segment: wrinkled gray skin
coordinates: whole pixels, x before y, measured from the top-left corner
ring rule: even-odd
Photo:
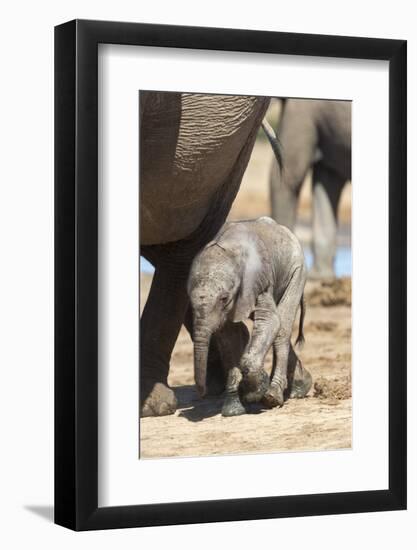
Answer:
[[[174,414],[177,404],[174,393],[167,385],[171,353],[182,323],[192,332],[192,316],[188,310],[189,302],[186,290],[186,284],[191,262],[196,253],[215,236],[223,224],[238,190],[254,144],[257,132],[269,103],[269,98],[175,93],[140,92],[140,230],[141,254],[156,267],[149,295],[141,319],[140,395],[142,416]],[[209,387],[216,392],[224,390],[224,377],[215,337],[209,351]],[[242,329],[241,338],[243,349],[246,336]]]
[[[337,210],[342,190],[346,182],[351,179],[351,101],[309,100],[289,99],[284,101],[278,131],[278,138],[281,143],[284,164],[282,173],[276,161],[272,164],[270,176],[270,189],[272,218],[293,230],[295,224],[298,198],[301,186],[309,169],[313,167],[313,247],[314,263],[309,278],[325,278],[334,276],[334,261],[336,250]]]
[[[245,413],[241,399],[248,402],[262,400],[267,407],[283,406],[285,389],[295,397],[304,397],[311,387],[311,376],[302,366],[291,345],[290,339],[298,307],[302,305],[298,340],[303,341],[302,329],[304,314],[303,294],[306,277],[306,271],[302,248],[295,236],[287,229],[266,216],[256,220],[226,223],[215,238],[197,255],[192,264],[188,284],[188,289],[193,313],[194,327],[193,331],[195,380],[200,395],[205,396],[208,349],[212,335],[216,334],[221,356],[227,372],[226,395],[222,413],[225,417]],[[263,368],[265,356],[272,345],[275,362],[270,380]],[[241,334],[247,330],[243,322],[249,318],[254,321],[252,334],[242,354]]]

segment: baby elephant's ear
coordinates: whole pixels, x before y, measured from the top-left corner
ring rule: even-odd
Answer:
[[[266,282],[265,263],[265,259],[256,241],[249,240],[244,248],[242,256],[242,272],[240,290],[237,297],[234,310],[233,321],[236,322],[247,320],[252,312],[254,311],[258,295],[263,291]]]

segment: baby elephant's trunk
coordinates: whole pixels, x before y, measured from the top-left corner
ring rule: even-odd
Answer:
[[[305,340],[303,332],[303,328],[305,315],[306,305],[304,297],[304,294],[303,294],[300,301],[300,306],[301,310],[300,313],[299,326],[299,330],[297,338],[295,343],[296,347],[298,344],[301,348],[305,341]]]
[[[201,397],[204,397],[206,390],[206,382],[207,366],[208,352],[211,335],[211,331],[205,327],[198,324],[195,328],[193,337],[194,343],[194,362],[195,380],[198,391]]]

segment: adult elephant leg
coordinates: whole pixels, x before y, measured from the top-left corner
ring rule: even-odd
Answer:
[[[317,163],[314,167],[313,174],[313,254],[314,260],[313,267],[309,274],[309,278],[330,278],[334,277],[334,262],[336,253],[337,225],[337,210],[342,190],[345,183],[344,179],[321,163]]]
[[[277,132],[283,151],[283,169],[279,169],[278,162],[274,159],[270,174],[270,193],[272,216],[274,220],[290,229],[294,228],[296,219],[298,199],[301,188],[307,174],[312,165],[317,152],[318,142],[318,135],[314,111],[310,102],[295,100],[287,100],[284,105]]]
[[[167,385],[170,357],[183,321],[188,304],[188,297],[186,291],[186,283],[187,271],[183,268],[177,270],[157,267],[153,279],[149,295],[142,314],[140,327],[141,339],[140,372],[141,417],[173,414],[176,410],[177,401],[173,391]]]
[[[207,365],[207,380],[206,385],[207,391],[207,395],[221,395],[225,389],[226,382],[227,370],[222,360],[219,349],[218,341],[218,335],[214,334],[210,341]],[[193,323],[191,306],[188,306],[185,316],[184,324],[192,339],[193,337]]]
[[[274,220],[292,230],[294,227],[296,220],[297,206],[301,183],[297,186],[291,186],[283,180],[283,176],[276,160],[273,159],[270,172],[270,191],[271,215]]]

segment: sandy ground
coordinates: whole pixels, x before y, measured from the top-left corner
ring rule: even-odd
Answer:
[[[310,370],[314,381],[328,382],[323,397],[313,397],[317,390],[313,387],[306,399],[287,401],[282,409],[255,410],[253,414],[229,418],[221,417],[222,398],[213,398],[201,400],[195,391],[193,376],[193,352],[192,343],[186,329],[182,328],[172,356],[169,383],[176,393],[180,405],[175,415],[156,418],[145,418],[140,421],[140,458],[194,456],[281,451],[338,449],[351,447],[351,400],[350,396],[351,340],[350,284],[348,279],[347,289],[334,293],[332,288],[321,287],[320,283],[308,283],[306,291],[307,303],[319,304],[308,307],[305,327],[306,343],[299,354],[305,366]],[[143,305],[149,287],[150,275],[141,275],[141,300]],[[265,367],[269,370],[272,358],[268,356]],[[338,305],[321,305],[334,302]],[[333,394],[329,389],[337,389]],[[341,386],[342,392],[337,391]]]
[[[310,371],[316,384],[305,399],[287,401],[282,409],[261,410],[239,417],[225,418],[221,416],[222,398],[199,399],[194,387],[192,341],[183,327],[172,355],[169,383],[176,393],[179,403],[176,414],[168,417],[148,418],[140,420],[140,448],[141,458],[192,456],[281,451],[338,449],[351,447],[351,400],[350,396],[351,340],[350,280],[336,282],[332,287],[309,282],[306,289],[307,311],[305,326],[306,345],[299,354],[305,367]],[[268,180],[273,155],[269,145],[261,135],[257,140],[239,192],[231,210],[229,219],[246,219],[270,214]],[[302,242],[309,243],[311,238],[310,222],[311,214],[311,179],[308,175],[302,189],[299,206],[299,222],[295,231]],[[348,183],[343,193],[339,209],[340,225],[338,240],[341,245],[350,246],[351,187]],[[151,277],[141,274],[141,308],[145,303]],[[268,118],[272,123],[276,123],[280,105],[276,102],[268,112]],[[266,369],[271,367],[271,357],[267,356]]]

